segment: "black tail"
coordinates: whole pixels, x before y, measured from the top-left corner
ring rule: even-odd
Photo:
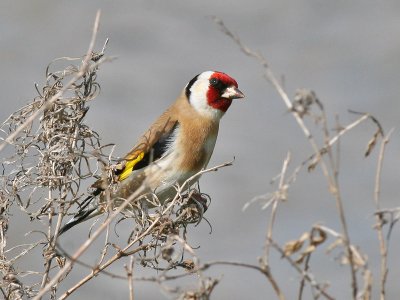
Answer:
[[[96,213],[97,208],[95,207],[87,210],[83,210],[81,211],[70,220],[60,229],[59,234],[60,235],[62,234],[74,226],[91,218],[98,215],[100,213]]]
[[[77,214],[62,227],[59,232],[59,235],[63,234],[71,228],[78,224],[94,217],[100,214],[100,211],[99,211],[97,206],[87,207],[91,204],[92,200],[102,191],[96,190],[83,201],[81,205],[80,209]]]

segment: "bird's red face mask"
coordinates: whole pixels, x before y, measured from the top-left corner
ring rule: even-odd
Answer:
[[[231,104],[233,99],[243,98],[244,94],[238,89],[238,85],[236,81],[232,78],[226,74],[221,72],[215,72],[210,76],[209,83],[209,88],[207,92],[207,101],[210,106],[221,111],[226,112]]]

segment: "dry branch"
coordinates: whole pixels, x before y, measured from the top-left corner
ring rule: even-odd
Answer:
[[[141,197],[146,183],[127,199],[123,199],[120,206],[110,211],[104,222],[95,228],[88,239],[83,242],[73,254],[66,253],[59,244],[59,232],[65,216],[69,215],[79,203],[84,193],[81,189],[81,181],[98,175],[102,167],[102,174],[109,179],[110,185],[105,192],[109,194],[112,184],[112,172],[115,167],[110,145],[101,145],[98,134],[82,122],[88,110],[86,103],[97,97],[99,86],[95,79],[98,67],[109,58],[104,57],[104,49],[99,53],[93,53],[100,16],[97,12],[89,48],[79,67],[71,65],[60,71],[46,70],[46,85],[34,101],[11,115],[0,127],[1,132],[6,135],[0,145],[0,151],[4,151],[7,145],[14,148],[16,154],[2,160],[3,171],[0,194],[0,270],[3,274],[0,291],[4,298],[12,300],[26,298],[40,299],[45,296],[55,299],[66,299],[99,274],[105,274],[114,279],[127,280],[129,298],[134,299],[135,281],[145,280],[153,282],[166,292],[178,295],[178,299],[208,299],[220,280],[208,277],[204,273],[211,267],[223,265],[253,269],[265,276],[279,299],[286,299],[270,267],[270,251],[275,250],[287,261],[300,276],[298,298],[302,299],[305,287],[309,285],[314,298],[334,299],[328,291],[328,285],[320,283],[313,275],[311,257],[329,237],[335,241],[328,248],[328,253],[341,249],[340,262],[350,266],[352,299],[371,299],[372,277],[366,256],[350,240],[339,184],[340,138],[365,121],[370,119],[377,125],[377,130],[369,142],[365,155],[369,155],[384,134],[380,123],[371,114],[363,113],[358,119],[343,127],[338,122],[335,134],[331,136],[324,107],[314,92],[306,89],[298,90],[292,101],[263,56],[244,45],[238,36],[230,31],[219,18],[213,19],[223,33],[233,39],[243,53],[257,60],[263,68],[264,76],[272,85],[297,123],[312,149],[312,155],[290,173],[289,163],[292,157],[289,152],[283,163],[277,189],[274,193],[253,199],[248,204],[260,199],[266,200],[265,208],[271,208],[266,233],[264,249],[258,265],[232,261],[216,261],[201,264],[195,250],[187,243],[188,225],[200,223],[207,208],[207,196],[199,193],[193,185],[193,179],[199,175],[233,164],[229,162],[200,172],[176,188],[176,196],[162,204],[156,198],[151,200],[151,209]],[[328,184],[328,189],[335,199],[342,230],[338,232],[326,226],[316,225],[297,239],[287,242],[283,247],[275,242],[278,203],[289,198],[288,191],[302,168],[308,164],[309,171],[319,165]],[[374,202],[376,207],[375,217],[381,256],[380,298],[385,299],[388,268],[387,260],[390,236],[395,223],[400,219],[400,208],[382,209],[380,201],[381,177],[385,148],[391,136],[391,130],[381,143],[375,180]],[[9,224],[9,209],[14,204],[26,215],[46,229],[30,232],[28,236],[40,233],[40,240],[7,249],[7,232]],[[17,271],[12,265],[24,256],[33,255],[43,243],[43,271]],[[133,228],[127,242],[121,246],[110,242],[111,225],[127,219],[134,221]],[[58,290],[64,279],[71,274],[77,263],[89,269],[89,274],[79,279],[59,297]],[[105,231],[105,240],[95,266],[81,261],[81,257]],[[198,289],[185,290],[179,282],[172,288],[166,283],[196,274]],[[310,117],[317,123],[322,124],[323,144],[319,145],[316,138],[304,120]],[[130,261],[124,266],[122,275],[105,271],[109,266],[128,256]],[[134,268],[137,264],[157,270],[157,275],[150,277],[137,277]],[[22,275],[38,277],[34,284],[26,284]],[[385,240],[383,228],[385,224],[389,224],[388,232]],[[71,58],[63,58],[55,62],[75,61]],[[363,286],[359,285],[357,276],[363,279]]]
[[[380,249],[381,258],[380,291],[380,299],[383,300],[385,299],[386,290],[385,288],[387,279],[388,271],[387,259],[388,255],[388,240],[386,243],[385,240],[383,231],[384,219],[383,214],[375,214],[377,222],[376,226],[378,237]],[[380,201],[381,182],[381,178],[384,156],[385,150],[387,145],[394,130],[393,129],[382,139],[378,159],[376,175],[375,180],[375,184],[374,199],[376,210],[379,211],[381,206]]]
[[[314,153],[298,167],[294,171],[287,184],[290,185],[295,179],[302,166],[312,160],[308,170],[314,169],[318,165],[320,166],[323,174],[327,181],[329,191],[335,199],[339,219],[342,227],[341,242],[346,251],[346,258],[350,267],[352,297],[355,300],[361,295],[369,295],[368,291],[371,287],[370,282],[371,274],[365,263],[364,272],[364,289],[360,291],[358,285],[357,273],[359,257],[355,256],[357,253],[351,243],[338,179],[339,173],[340,151],[340,137],[369,118],[377,125],[378,129],[369,143],[365,155],[368,156],[376,144],[378,137],[383,136],[383,130],[377,119],[368,114],[364,113],[359,119],[343,128],[337,123],[337,132],[334,137],[330,137],[330,133],[328,125],[327,118],[324,108],[314,92],[305,89],[297,90],[293,103],[272,71],[266,59],[258,52],[254,51],[245,45],[241,40],[238,35],[234,34],[219,18],[213,16],[213,21],[217,24],[222,32],[234,41],[239,48],[244,54],[257,60],[263,68],[264,76],[272,85],[275,89],[296,121],[312,148]],[[307,116],[312,116],[311,110],[313,106],[317,107],[321,115],[314,120],[317,122],[322,121],[322,130],[324,137],[324,145],[319,147],[314,136],[306,125],[303,119]],[[276,206],[272,210],[266,244],[271,241],[272,227],[274,223]],[[268,207],[272,204],[277,205],[271,198],[263,196],[262,198],[270,199],[264,207]],[[301,283],[299,297],[301,298],[304,282],[304,276]],[[336,157],[333,153],[333,145],[336,144]],[[308,265],[309,257],[308,255],[305,270],[308,270]],[[251,203],[261,198],[257,197],[248,203]],[[324,156],[327,156],[328,163],[324,161]]]

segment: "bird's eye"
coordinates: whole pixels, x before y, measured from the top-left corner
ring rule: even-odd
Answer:
[[[210,85],[215,86],[217,86],[219,84],[219,80],[215,78],[211,78],[209,82],[210,82]]]

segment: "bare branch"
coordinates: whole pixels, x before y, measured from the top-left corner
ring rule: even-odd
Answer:
[[[94,25],[92,37],[87,53],[82,64],[82,68],[80,70],[61,90],[50,99],[40,108],[33,114],[17,129],[4,140],[0,145],[0,151],[2,151],[6,145],[12,141],[17,135],[34,121],[44,111],[48,108],[58,99],[78,80],[86,73],[89,67],[89,62],[92,58],[91,54],[93,51],[94,45],[96,38],[99,24],[100,16],[100,11],[96,12],[96,17]]]
[[[134,296],[133,279],[133,273],[134,259],[132,255],[130,261],[129,265],[125,265],[125,268],[127,273],[127,277],[129,289],[129,298],[130,300],[134,300]]]
[[[320,166],[324,176],[327,179],[329,190],[335,199],[340,221],[341,223],[344,234],[344,241],[346,246],[347,254],[349,258],[350,271],[352,283],[353,300],[355,300],[358,292],[357,281],[353,259],[353,254],[350,248],[350,238],[348,230],[338,183],[336,176],[330,174],[328,166],[323,159],[319,148],[313,136],[303,121],[303,113],[295,110],[291,100],[278,80],[275,76],[265,58],[260,54],[251,50],[251,49],[243,44],[238,36],[230,31],[220,19],[214,16],[213,20],[219,27],[221,31],[229,37],[238,45],[242,52],[251,57],[256,59],[261,65],[264,71],[264,76],[272,85],[278,93],[281,98],[303,132],[306,138],[309,142],[314,152],[315,157]],[[317,104],[324,115],[323,107],[318,100]],[[326,123],[326,115],[322,118]],[[327,147],[329,154],[331,151],[330,147]],[[328,140],[328,135],[326,135],[326,139]]]
[[[384,219],[382,214],[375,214],[377,221],[376,227],[377,231],[380,249],[381,258],[380,291],[380,299],[383,300],[385,299],[385,287],[387,278],[388,270],[387,262],[388,252],[388,246],[385,242],[383,231]],[[381,178],[384,156],[386,145],[387,145],[394,130],[395,129],[391,129],[388,134],[388,135],[384,137],[381,143],[378,160],[375,180],[375,184],[374,199],[376,210],[379,211],[380,209],[380,200],[381,182]]]
[[[147,243],[133,250],[129,250],[132,246],[145,237],[158,225],[161,218],[169,212],[174,206],[184,190],[191,184],[191,182],[201,174],[213,171],[217,171],[221,168],[232,165],[232,161],[231,161],[203,170],[186,180],[180,188],[179,186],[176,195],[166,208],[162,211],[158,217],[156,217],[149,227],[142,233],[130,242],[105,263],[95,268],[92,273],[88,275],[67,291],[60,297],[60,300],[65,299],[80,287],[96,276],[100,272],[122,257],[132,255],[149,247]],[[133,201],[142,193],[145,187],[143,184],[138,190],[127,199],[124,202],[95,232],[90,239],[88,239],[72,257],[72,260],[67,264],[72,265],[74,261],[85,252],[87,248],[108,224]],[[65,267],[58,272],[63,273],[68,269]],[[57,276],[61,276],[63,274],[57,274]]]

